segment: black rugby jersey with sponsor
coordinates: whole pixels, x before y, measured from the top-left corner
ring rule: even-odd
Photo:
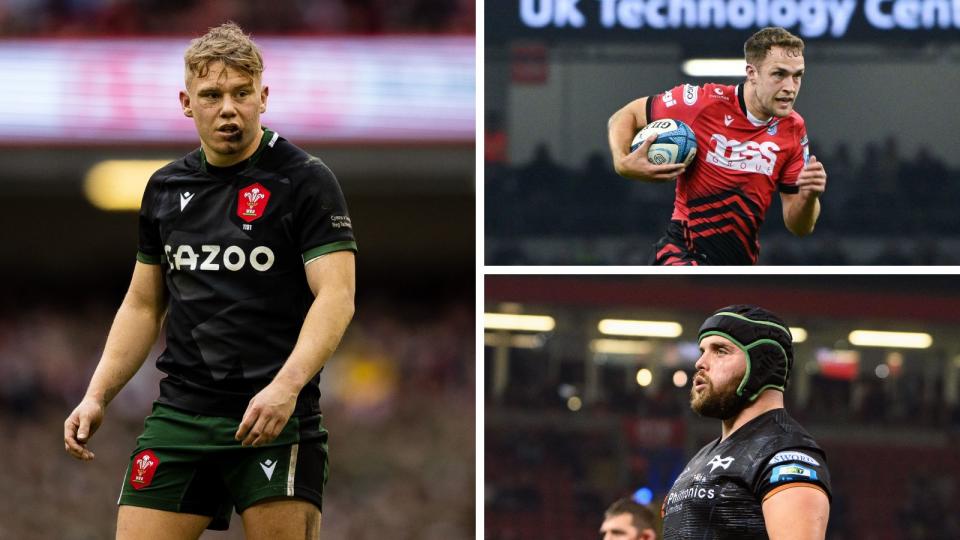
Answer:
[[[201,148],[155,172],[147,184],[139,215],[139,262],[163,265],[169,301],[166,322],[166,348],[157,360],[157,367],[167,375],[160,383],[160,402],[187,411],[214,416],[242,417],[250,399],[273,379],[293,349],[313,297],[306,280],[305,265],[317,257],[334,251],[357,250],[346,205],[336,177],[323,163],[266,128],[259,146],[252,158],[228,168],[208,166]],[[294,414],[299,416],[319,413],[319,374],[300,392]]]
[[[747,423],[722,442],[718,439],[706,445],[692,458],[667,495],[662,506],[664,540],[689,539],[767,539],[761,504],[766,498],[787,487],[795,487],[798,483],[815,486],[831,496],[830,478],[824,453],[813,439],[783,408],[764,413]]]

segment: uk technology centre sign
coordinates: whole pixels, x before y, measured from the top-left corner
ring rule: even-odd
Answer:
[[[767,26],[782,26],[807,39],[851,39],[872,41],[898,37],[914,39],[922,35],[937,40],[960,40],[960,0],[513,0],[487,3],[486,32],[502,37],[585,38],[595,37],[654,38],[670,31],[687,33],[734,32],[738,35]]]

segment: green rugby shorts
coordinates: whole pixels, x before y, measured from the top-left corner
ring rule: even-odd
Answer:
[[[290,497],[305,499],[322,509],[322,494],[329,472],[326,431],[322,426],[320,415],[291,419],[273,443],[257,447],[243,447],[234,438],[240,419],[195,415],[156,402],[131,457],[124,479],[118,504],[209,516],[213,518],[208,529],[227,530],[234,507],[240,513],[257,502],[267,498]]]

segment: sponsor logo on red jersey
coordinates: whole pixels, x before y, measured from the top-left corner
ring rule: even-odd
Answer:
[[[720,134],[713,134],[710,140],[713,147],[706,156],[706,162],[724,168],[736,171],[754,172],[761,173],[768,176],[772,176],[776,165],[777,157],[780,148],[775,142],[767,141],[760,143],[753,141],[742,142],[734,139],[729,139]]]
[[[238,201],[237,214],[240,218],[249,223],[261,217],[263,214],[270,198],[270,192],[259,183],[254,183],[240,190],[238,196]]]
[[[711,98],[721,99],[725,101],[730,102],[730,98],[726,95],[721,87],[718,86],[713,88],[713,92],[707,95]]]
[[[662,94],[662,99],[666,107],[671,107],[676,105],[676,100],[673,98],[672,91],[667,91]]]
[[[152,481],[160,461],[154,453],[150,450],[145,450],[135,456],[131,468],[130,483],[134,489],[139,490],[150,485]]]

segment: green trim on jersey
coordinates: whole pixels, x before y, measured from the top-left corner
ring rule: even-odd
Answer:
[[[321,256],[332,252],[348,250],[355,252],[357,252],[357,246],[355,241],[339,241],[310,249],[302,254],[303,260],[305,264]]]
[[[276,133],[264,126],[261,127],[263,134],[258,147],[254,154],[248,159],[248,166],[254,165],[260,158],[264,150],[275,137],[278,137]],[[207,173],[207,161],[202,146],[201,146],[199,154],[200,162],[200,171]]]
[[[146,254],[140,251],[138,251],[136,256],[136,260],[140,262],[145,264],[158,265],[162,263],[162,258],[159,256],[155,256]]]

